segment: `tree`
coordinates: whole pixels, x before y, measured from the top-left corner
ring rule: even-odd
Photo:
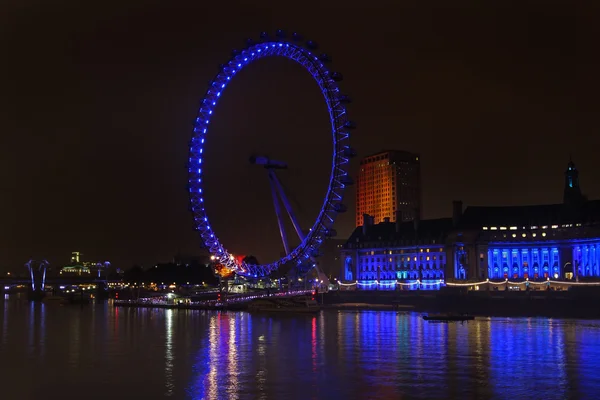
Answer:
[[[140,282],[143,280],[144,276],[144,271],[142,267],[138,265],[135,265],[129,269],[125,272],[124,277],[125,281],[132,283]]]

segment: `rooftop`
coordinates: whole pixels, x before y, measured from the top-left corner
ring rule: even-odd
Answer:
[[[493,207],[471,206],[467,207],[461,217],[460,221],[459,228],[465,229],[480,228],[484,226],[524,226],[549,225],[565,223],[584,222],[600,222],[600,200],[584,202],[581,207],[575,208],[562,204],[533,205],[523,206],[497,206]]]
[[[417,229],[415,229],[415,224],[413,221],[401,223],[397,225],[395,222],[382,222],[378,224],[368,226],[364,235],[362,225],[356,228],[348,240],[349,243],[376,241],[406,240],[431,239],[443,238],[452,228],[452,218],[443,218],[439,219],[423,220],[419,221]]]

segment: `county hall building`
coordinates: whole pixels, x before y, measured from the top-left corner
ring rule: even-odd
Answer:
[[[463,207],[461,202],[453,202],[453,214],[451,218],[421,220],[416,212],[412,221],[405,222],[400,216],[396,218],[386,217],[378,224],[371,215],[363,214],[363,224],[356,228],[343,247],[341,255],[342,266],[341,285],[353,285],[360,290],[435,290],[448,283],[514,280],[513,281],[585,281],[600,278],[600,200],[589,201],[582,195],[579,183],[578,171],[573,163],[569,162],[565,175],[563,203],[546,205],[496,207]]]

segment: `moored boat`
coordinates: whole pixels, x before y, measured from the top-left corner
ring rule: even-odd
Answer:
[[[465,314],[454,314],[449,313],[445,314],[437,314],[423,315],[423,319],[427,321],[458,321],[462,322],[464,321],[475,320],[474,316]]]
[[[251,302],[248,306],[248,311],[267,312],[277,312],[300,313],[316,313],[320,311],[321,307],[312,297],[306,296],[298,296],[294,297],[289,297],[283,298],[273,297],[257,299]]]

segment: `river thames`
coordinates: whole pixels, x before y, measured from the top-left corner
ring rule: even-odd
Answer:
[[[14,297],[0,299],[0,358],[1,362],[0,387],[2,400],[41,399],[160,399],[471,399],[591,399],[600,397],[600,321],[512,318],[485,318],[465,323],[428,323],[415,313],[368,311],[361,312],[323,311],[317,315],[275,315],[223,312],[113,308],[110,303],[80,306],[64,306],[30,303]]]

